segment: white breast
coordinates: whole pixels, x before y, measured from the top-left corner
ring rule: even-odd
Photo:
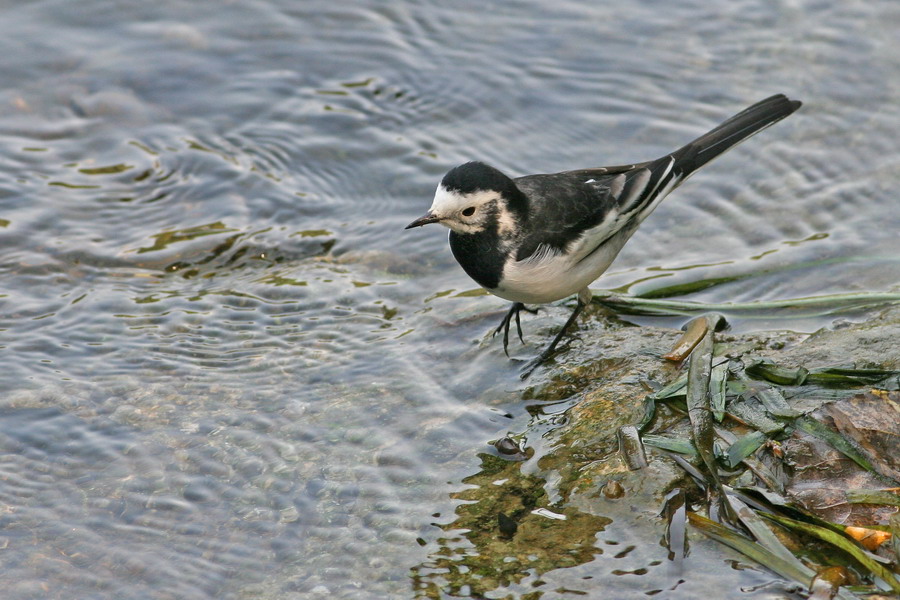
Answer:
[[[527,304],[541,304],[556,301],[573,295],[586,288],[604,272],[612,262],[620,249],[616,244],[611,244],[599,249],[583,260],[577,262],[573,256],[560,254],[548,248],[540,250],[528,259],[507,263],[498,288],[489,291],[502,298]]]

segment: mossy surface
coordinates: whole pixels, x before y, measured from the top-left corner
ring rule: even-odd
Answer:
[[[577,337],[553,365],[537,372],[532,383],[521,392],[533,417],[528,429],[514,436],[526,443],[526,460],[509,460],[498,454],[481,454],[481,470],[463,481],[469,487],[452,495],[459,502],[454,522],[441,526],[447,533],[427,561],[412,570],[413,587],[420,598],[458,597],[539,598],[544,594],[543,575],[596,561],[605,551],[598,541],[612,524],[662,536],[665,525],[659,515],[667,493],[677,487],[696,490],[683,471],[667,455],[648,449],[648,467],[631,472],[618,452],[617,428],[642,421],[648,393],[681,377],[685,366],[661,359],[680,335],[678,330],[649,327],[632,327],[599,309],[581,322]],[[796,366],[815,367],[849,363],[856,348],[865,365],[895,369],[900,363],[900,345],[890,342],[900,338],[900,309],[891,309],[863,324],[845,324],[807,336],[791,332],[763,332],[755,334],[717,334],[716,358],[752,356]],[[653,428],[675,437],[691,438],[686,416],[676,408],[659,405]],[[658,564],[659,546],[646,538],[631,557],[646,564],[632,572],[646,575]],[[826,393],[796,397],[806,412],[835,398]],[[734,556],[730,550],[718,546],[722,557]],[[698,571],[685,577],[706,577]]]

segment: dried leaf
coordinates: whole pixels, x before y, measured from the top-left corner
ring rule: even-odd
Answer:
[[[862,504],[850,501],[849,490],[869,489],[881,487],[881,483],[875,474],[865,470],[820,438],[795,431],[792,437],[782,443],[785,463],[791,476],[786,485],[786,493],[808,511],[826,520],[845,525],[862,525],[885,522],[894,508],[886,505]]]
[[[900,393],[890,392],[871,393],[867,392],[848,399],[835,402],[825,407],[825,413],[832,418],[838,430],[847,438],[851,440],[860,453],[864,455],[875,471],[900,483]]]
[[[868,550],[873,552],[892,537],[891,533],[878,530],[859,527],[849,526],[845,528],[845,533],[857,541]]]
[[[669,352],[663,356],[664,359],[679,362],[685,359],[703,338],[709,328],[708,322],[705,317],[698,317],[688,322],[682,335]]]

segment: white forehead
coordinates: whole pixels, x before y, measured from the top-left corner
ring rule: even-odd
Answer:
[[[465,194],[455,190],[448,190],[440,183],[436,190],[433,202],[430,211],[435,214],[445,215],[458,212],[468,207],[473,206],[477,207],[498,197],[497,191],[483,190],[477,190],[473,192]]]

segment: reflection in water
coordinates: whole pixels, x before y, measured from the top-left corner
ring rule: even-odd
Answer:
[[[412,583],[417,597],[438,598],[445,594],[455,597],[480,597],[497,589],[520,583],[526,577],[537,578],[532,587],[541,588],[539,577],[549,570],[571,567],[589,562],[604,551],[596,545],[596,535],[611,522],[610,518],[588,514],[572,507],[547,509],[548,501],[544,477],[522,474],[521,463],[489,454],[480,454],[481,470],[461,481],[470,488],[452,494],[452,498],[461,502],[456,509],[456,519],[449,524],[439,525],[448,535],[437,540],[438,549],[430,553],[428,561],[412,569]]]
[[[88,175],[99,175],[118,174],[133,169],[134,165],[122,164],[116,164],[103,167],[86,168],[79,168],[78,172]],[[142,174],[137,180],[145,176]]]
[[[218,222],[195,226],[180,230],[175,230],[157,234],[151,236],[156,240],[153,246],[149,247],[145,247],[137,249],[138,253],[152,252],[164,249],[170,244],[178,243],[195,239],[209,235],[216,235],[222,233],[232,232],[236,230],[227,228],[225,224],[217,221]],[[233,244],[233,240],[221,245],[229,248]],[[218,252],[214,251],[213,257],[219,255],[223,250]],[[234,240],[238,239],[236,236],[229,239]]]

